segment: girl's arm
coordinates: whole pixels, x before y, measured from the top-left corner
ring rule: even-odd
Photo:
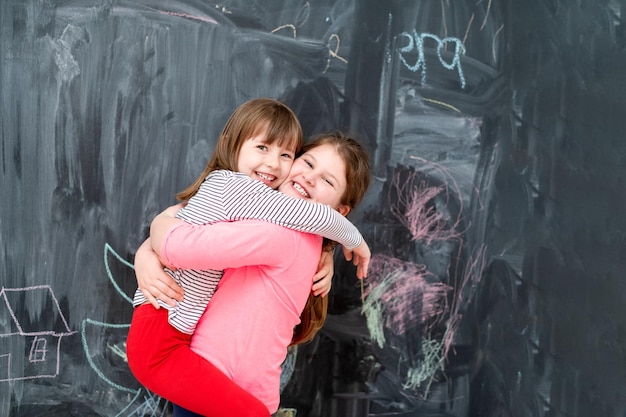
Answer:
[[[162,300],[174,308],[177,301],[183,301],[183,289],[174,281],[170,275],[164,272],[160,259],[152,249],[150,239],[151,238],[147,238],[138,249],[135,255],[134,268],[137,280],[138,286],[146,298],[156,309],[161,308],[156,299]]]
[[[265,221],[251,222],[220,222],[204,225],[193,225],[177,218],[172,217],[177,211],[176,206],[172,206],[155,217],[151,224],[150,231],[150,237],[152,248],[164,264],[171,268],[206,269],[216,269],[235,268],[252,265],[272,265],[282,263],[282,256],[280,240],[280,232],[287,230],[270,225]],[[267,232],[271,226],[275,228],[271,235]]]
[[[150,237],[151,247],[155,254],[160,258],[160,253],[161,247],[167,233],[176,225],[183,223],[183,221],[174,217],[178,210],[184,206],[182,204],[178,204],[169,207],[155,217],[152,222],[150,228]]]
[[[171,228],[181,223],[181,220],[174,218],[174,215],[177,211],[178,206],[173,206],[156,216],[151,225],[151,239],[152,247],[148,249],[158,261],[161,266],[158,256],[163,241]],[[313,277],[313,281],[312,290],[314,294],[324,296],[328,294],[331,288],[334,269],[333,253],[331,248],[325,248],[322,253],[316,274]],[[161,298],[162,294],[172,298],[179,294],[173,290],[179,288],[168,274],[164,274],[170,280],[166,280],[160,275],[152,274],[144,279],[140,287],[145,296],[146,293],[152,294],[156,298]],[[147,298],[152,302],[151,298]]]
[[[263,221],[251,220],[232,222],[220,222],[207,225],[194,225],[182,221],[174,220],[177,224],[170,228],[162,239],[159,255],[164,264],[179,268],[185,268],[198,270],[236,268],[254,265],[280,265],[284,259],[285,247],[291,248],[295,241],[294,232],[282,227]],[[158,216],[153,223],[157,224],[164,216]]]
[[[342,244],[345,258],[357,267],[357,277],[361,279],[366,277],[371,256],[369,247],[356,227],[345,217],[329,206],[291,197],[274,190],[242,174],[233,174],[229,180],[224,182],[222,192],[224,211],[230,220],[255,219],[267,221],[296,230],[319,235]],[[327,283],[329,291],[330,283]],[[208,181],[212,180],[209,175]]]
[[[172,217],[182,205],[177,205],[169,208],[155,217],[151,225],[150,233],[153,250],[160,256],[163,243],[166,237],[171,230],[184,221]],[[361,244],[352,251],[348,250],[344,248],[344,255],[348,261],[352,260],[353,264],[357,267],[357,277],[361,279],[367,276],[368,267],[371,254],[366,242],[362,240]],[[329,278],[326,272],[325,278],[315,290],[327,293],[330,289],[332,278],[332,273]],[[210,234],[210,230],[199,229],[195,234],[197,236],[201,233],[206,233]],[[316,204],[318,206],[326,207],[338,215],[343,218],[337,211],[327,206]],[[294,198],[293,201],[304,201]],[[283,194],[277,192],[276,194],[283,196]]]
[[[356,248],[352,250],[347,249],[343,247],[344,256],[347,261],[352,261],[353,265],[357,266],[357,273],[356,271],[357,278],[362,279],[366,278],[369,264],[371,257],[371,253],[367,243],[363,240],[361,244]]]
[[[189,201],[186,207],[178,213],[177,217],[195,224],[210,224],[221,221],[233,221],[247,219],[254,219],[266,221],[296,230],[320,235],[343,245],[346,259],[355,261],[358,266],[357,275],[361,278],[366,275],[371,254],[367,245],[356,227],[337,211],[328,206],[290,197],[271,189],[264,184],[243,174],[224,170],[217,170],[208,175],[198,191]],[[157,245],[152,246],[158,251],[161,246]]]
[[[222,195],[225,212],[229,220],[254,219],[268,221],[291,229],[320,235],[341,244],[349,250],[353,250],[362,244],[363,238],[357,228],[345,217],[329,206],[292,197],[271,189],[261,183],[241,174],[236,174],[223,183]]]

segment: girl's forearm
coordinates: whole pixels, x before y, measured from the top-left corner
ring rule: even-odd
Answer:
[[[181,223],[182,220],[175,218],[173,214],[171,214],[176,212],[170,207],[155,217],[152,222],[150,228],[150,238],[152,249],[160,256],[160,252],[163,241],[171,228]]]

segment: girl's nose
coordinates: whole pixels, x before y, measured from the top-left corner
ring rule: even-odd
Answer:
[[[279,159],[278,156],[272,155],[267,155],[267,156],[265,159],[265,163],[267,167],[273,168],[277,167],[279,165],[278,160]]]
[[[311,172],[307,172],[302,174],[303,178],[306,183],[313,185],[315,180],[315,174]]]

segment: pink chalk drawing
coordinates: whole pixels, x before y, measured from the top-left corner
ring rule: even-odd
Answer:
[[[427,166],[423,171],[435,171],[427,175],[434,177],[442,177],[444,182],[440,185],[431,185],[427,183],[420,171],[413,171],[404,176],[396,175],[391,179],[390,196],[395,197],[397,202],[390,205],[390,210],[397,220],[407,228],[415,241],[421,241],[427,245],[437,241],[443,241],[460,240],[462,232],[458,230],[461,223],[461,216],[463,208],[461,198],[458,199],[460,206],[457,215],[451,219],[446,216],[447,210],[437,206],[435,198],[437,197],[445,204],[450,201],[452,193],[460,197],[460,190],[456,181],[444,168],[436,164],[428,162],[422,159],[416,159]]]
[[[430,336],[432,331],[444,318],[449,309],[447,298],[452,288],[440,282],[428,282],[429,273],[424,266],[383,255],[372,256],[362,312],[366,315],[368,328],[372,339],[380,348],[385,348],[386,343],[385,330],[395,335],[392,344],[402,350],[410,350],[401,345],[406,338],[401,337],[414,330],[416,326],[420,326],[420,334],[424,335],[420,341],[420,350],[423,356],[418,359],[406,358],[407,368],[404,389],[417,389],[428,380],[427,392],[438,370],[443,370],[444,342],[435,340]]]
[[[430,331],[441,319],[443,315],[448,309],[446,297],[451,288],[444,284],[437,282],[430,283],[427,279],[429,273],[424,266],[383,255],[377,254],[372,257],[363,308],[367,313],[368,319],[368,326],[373,340],[377,343],[379,347],[383,347],[385,342],[383,327],[397,335],[403,335],[412,327],[417,324],[422,326],[422,330]]]
[[[9,381],[45,378],[54,378],[59,374],[60,364],[60,350],[62,339],[75,333],[70,329],[57,300],[50,286],[46,285],[18,288],[1,288],[0,293],[0,346],[0,381]],[[38,311],[42,305],[47,306],[46,315],[47,320],[33,320],[27,315],[19,311]]]
[[[445,276],[440,276],[433,273],[424,265],[377,253],[372,256],[367,284],[363,291],[363,309],[371,339],[379,349],[396,349],[399,353],[401,363],[397,370],[405,375],[403,388],[416,391],[421,388],[423,397],[427,397],[432,384],[445,368],[445,362],[462,319],[461,306],[472,297],[473,291],[484,269],[486,252],[483,244],[469,250],[463,240],[463,200],[461,191],[456,181],[444,167],[419,158],[418,169],[405,169],[398,172],[390,179],[389,196],[391,214],[408,230],[412,240],[423,247],[436,245],[448,265]],[[454,276],[450,276],[450,271],[454,271]]]

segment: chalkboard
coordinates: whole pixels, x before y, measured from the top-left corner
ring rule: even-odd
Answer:
[[[364,203],[351,217],[373,248],[372,271],[361,287],[352,268],[337,255],[328,322],[313,342],[291,350],[283,372],[281,415],[304,417],[417,416],[622,416],[626,410],[625,310],[626,300],[626,192],[626,116],[626,39],[621,14],[626,4],[619,0],[468,0],[464,1],[365,0],[259,1],[143,0],[26,1],[5,0],[0,3],[0,184],[0,416],[169,416],[170,404],[137,384],[126,364],[125,345],[135,286],[132,260],[152,218],[202,171],[227,118],[237,105],[253,97],[275,97],[293,107],[308,135],[337,127],[355,136],[370,151],[375,179]]]

